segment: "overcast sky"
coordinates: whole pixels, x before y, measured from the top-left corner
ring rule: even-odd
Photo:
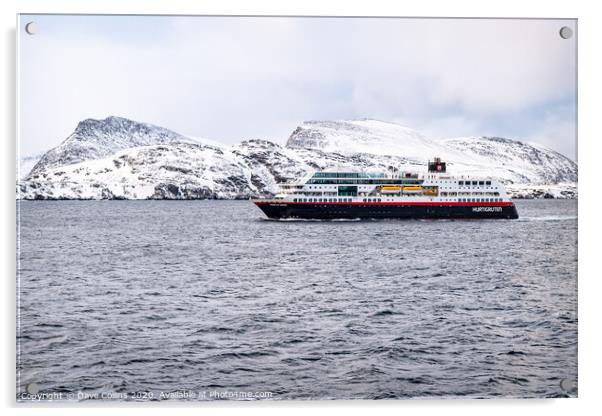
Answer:
[[[190,136],[230,143],[252,138],[264,138],[284,143],[295,127],[305,120],[373,118],[401,123],[435,138],[480,135],[495,135],[543,144],[575,159],[576,87],[576,36],[564,41],[558,31],[564,25],[576,29],[575,20],[505,20],[334,18],[258,18],[90,16],[21,16],[19,29],[20,118],[21,154],[29,154],[55,147],[72,132],[80,120],[115,115],[156,124]],[[24,32],[25,23],[35,20],[39,32],[32,36]]]

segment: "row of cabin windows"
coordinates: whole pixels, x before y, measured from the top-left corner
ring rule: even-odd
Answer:
[[[439,194],[443,197],[450,196],[469,196],[473,195],[480,196],[498,196],[501,194],[498,192],[485,192],[479,191],[481,192],[442,192]]]
[[[502,202],[502,198],[459,198],[459,202]]]
[[[477,185],[481,186],[485,185],[489,186],[491,185],[491,181],[460,181],[458,182],[459,186],[477,186]]]
[[[408,180],[394,179],[339,179],[311,179],[306,182],[306,184],[338,185],[336,184],[370,185],[419,185],[422,183],[420,180],[412,179]]]
[[[352,198],[294,198],[292,202],[352,202]],[[502,198],[459,198],[458,201],[461,202],[502,202]],[[383,200],[380,198],[363,198],[363,202],[380,202]]]
[[[295,198],[294,197],[293,202],[350,202],[353,200],[350,198]]]

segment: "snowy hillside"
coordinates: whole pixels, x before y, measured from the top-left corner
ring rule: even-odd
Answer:
[[[73,133],[57,147],[47,152],[33,168],[31,174],[39,173],[46,169],[80,162],[88,160],[100,159],[124,149],[142,146],[183,142],[194,142],[194,140],[181,135],[164,128],[137,122],[123,118],[111,116],[103,120],[87,119],[80,122]]]
[[[352,121],[308,121],[296,128],[287,141],[286,146],[290,148],[315,149],[325,152],[334,152],[349,155],[361,153],[379,155],[394,155],[401,156],[418,161],[426,161],[440,150],[440,145],[416,131],[398,124],[375,120],[354,120]]]
[[[295,129],[285,147],[266,140],[248,140],[232,146],[205,144],[212,142],[194,140],[162,128],[115,117],[103,120],[87,120],[79,124],[74,133],[58,147],[48,152],[36,165],[29,176],[17,184],[17,197],[25,199],[157,199],[240,198],[270,195],[277,192],[279,183],[294,180],[313,170],[335,167],[345,167],[356,170],[379,171],[394,169],[425,172],[428,159],[439,156],[448,161],[448,171],[453,174],[498,177],[509,185],[509,191],[520,197],[576,197],[577,167],[575,163],[554,151],[512,140],[496,138],[471,138],[436,141],[429,139],[410,129],[395,124],[372,120],[329,122],[307,122]]]
[[[512,178],[512,182],[521,183],[544,183],[577,182],[577,166],[575,162],[555,151],[538,146],[498,137],[473,137],[471,138],[448,139],[441,141],[446,147],[456,149],[474,160],[481,159],[482,168],[473,172],[477,174],[486,174],[505,178],[505,172],[513,172],[516,178]]]
[[[379,156],[402,156],[406,159],[403,168],[424,170],[425,162],[437,155],[447,162],[450,173],[462,175],[491,176],[501,179],[506,183],[523,183],[530,184],[568,182],[577,182],[577,166],[573,161],[555,151],[509,139],[490,137],[484,137],[432,140],[409,128],[393,123],[374,120],[362,120],[358,121],[347,121],[305,122],[294,131],[288,140],[287,147],[295,149],[318,149],[328,152],[336,152],[348,155],[366,154],[377,155],[371,158],[374,162],[382,161]]]
[[[37,153],[22,155],[16,158],[16,179],[23,179],[27,176],[34,166],[42,157],[47,152],[39,152]]]
[[[143,146],[121,151],[107,158],[93,160],[47,169],[42,173],[33,173],[32,180],[21,182],[20,189],[26,198],[30,195],[39,198],[64,199],[171,199],[228,198],[245,197],[250,193],[257,193],[257,189],[251,185],[252,175],[247,166],[240,162],[232,153],[216,147],[184,143],[177,143],[169,145]]]

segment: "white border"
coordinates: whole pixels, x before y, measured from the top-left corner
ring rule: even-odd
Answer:
[[[164,414],[167,407],[176,407],[178,412],[255,413],[296,413],[317,412],[330,413],[334,410],[344,408],[345,413],[358,414],[371,410],[386,413],[409,412],[459,414],[506,414],[518,411],[549,415],[582,412],[601,407],[596,399],[600,376],[600,312],[601,275],[596,256],[600,250],[599,206],[600,178],[596,157],[600,152],[601,130],[600,79],[602,72],[599,53],[602,36],[602,17],[596,8],[596,2],[557,1],[527,2],[523,0],[506,0],[501,3],[471,0],[433,0],[410,3],[374,0],[321,0],[241,0],[223,1],[145,0],[52,0],[5,0],[0,3],[3,40],[2,81],[1,122],[3,143],[2,186],[3,193],[2,214],[3,231],[1,263],[4,267],[4,322],[0,394],[4,407],[22,407],[28,413],[34,406],[15,406],[15,199],[14,195],[15,147],[15,13],[109,13],[140,14],[221,14],[254,15],[441,16],[450,17],[528,17],[579,18],[579,26],[579,198],[579,398],[559,400],[482,400],[476,401],[454,400],[423,401],[337,402],[220,403],[200,404],[195,407],[162,403],[154,406],[122,405],[129,414]],[[81,409],[63,405],[68,408],[44,406],[49,414],[79,414]],[[108,412],[106,406],[95,405],[85,411],[99,414]],[[111,408],[110,412],[125,411]]]

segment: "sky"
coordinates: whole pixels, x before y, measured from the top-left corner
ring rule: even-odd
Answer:
[[[294,129],[305,120],[338,120],[370,118],[400,123],[433,138],[476,136],[498,136],[542,144],[576,160],[576,36],[566,40],[559,36],[560,27],[570,26],[576,34],[576,20],[361,18],[221,17],[180,16],[110,16],[20,15],[18,29],[18,75],[19,145],[22,156],[48,150],[66,139],[81,120],[115,115],[162,126],[186,135],[231,144],[258,137],[284,144]],[[25,24],[34,21],[39,29],[35,35],[25,33]]]

